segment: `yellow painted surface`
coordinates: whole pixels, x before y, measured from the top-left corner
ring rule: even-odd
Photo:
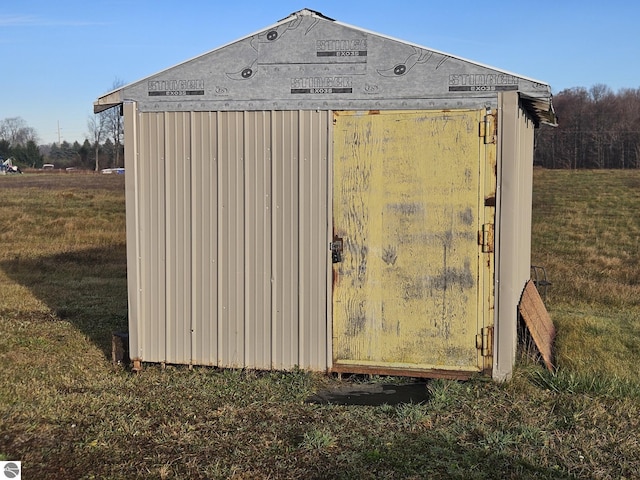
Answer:
[[[493,183],[482,178],[488,171],[485,140],[479,135],[485,111],[336,112],[334,122],[333,224],[335,235],[344,240],[343,261],[334,265],[333,318],[333,355],[335,365],[360,365],[368,367],[443,369],[466,371],[483,370],[483,360],[476,345],[476,336],[491,316],[490,254],[483,254],[480,242],[483,223],[487,222],[484,192]]]

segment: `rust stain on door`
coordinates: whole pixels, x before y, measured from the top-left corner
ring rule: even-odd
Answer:
[[[342,112],[334,117],[334,166],[333,217],[335,234],[343,240],[342,260],[334,265],[333,320],[334,364],[413,369],[447,369],[463,371],[483,370],[483,361],[476,346],[476,336],[483,326],[485,297],[479,285],[487,276],[478,237],[485,219],[483,168],[484,142],[478,133],[483,111],[421,111],[381,112],[376,115]]]

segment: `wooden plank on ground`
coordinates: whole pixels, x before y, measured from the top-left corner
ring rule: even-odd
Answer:
[[[519,311],[543,359],[546,366],[550,371],[554,371],[553,358],[553,348],[556,332],[555,327],[547,311],[536,287],[533,281],[529,280],[526,285],[519,306]]]

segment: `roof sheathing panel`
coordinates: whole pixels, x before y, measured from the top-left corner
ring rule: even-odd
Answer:
[[[94,105],[96,112],[112,104],[114,98],[137,101],[140,111],[305,110],[471,108],[495,105],[497,92],[514,90],[526,95],[538,108],[531,113],[540,121],[553,124],[550,88],[547,84],[416,45],[336,22],[311,10],[302,10],[272,26],[99,98]]]

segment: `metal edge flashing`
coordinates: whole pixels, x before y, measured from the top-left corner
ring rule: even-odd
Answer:
[[[326,165],[327,185],[327,210],[326,243],[327,247],[326,258],[326,317],[326,371],[329,372],[333,367],[333,265],[331,261],[330,249],[330,245],[333,240],[333,186],[333,174],[334,152],[333,144],[334,124],[333,120],[334,116],[334,110],[329,110],[327,114],[327,148],[328,152]]]
[[[140,309],[141,305],[140,294],[140,237],[138,233],[139,223],[138,172],[138,141],[137,108],[135,102],[124,102],[124,132],[127,139],[125,146],[125,187],[127,263],[128,317],[129,339],[129,352],[135,368],[140,368],[143,356],[141,349],[142,342],[141,340],[142,334]]]
[[[506,139],[510,138],[507,130],[513,138],[513,114],[512,107],[517,104],[516,92],[498,93],[498,117],[496,173],[497,177],[496,196],[495,243],[494,314],[494,351],[492,378],[498,381],[505,381],[511,377],[515,356],[515,328],[509,328],[508,318],[504,310],[508,301],[508,290],[511,279],[506,270],[506,258],[507,248],[505,234],[505,227],[510,225],[507,216],[512,213],[513,199],[508,197],[508,189],[503,188],[506,179],[510,180],[508,166],[505,157],[513,154],[513,150],[506,151]]]

